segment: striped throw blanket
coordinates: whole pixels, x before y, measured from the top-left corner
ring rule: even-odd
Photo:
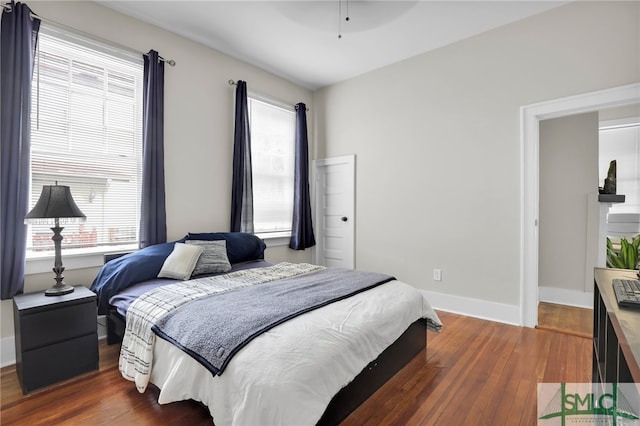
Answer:
[[[242,270],[228,274],[191,280],[156,288],[142,295],[130,305],[126,317],[126,327],[120,353],[119,368],[123,377],[130,381],[134,381],[139,392],[144,392],[148,386],[153,359],[153,351],[156,337],[151,329],[155,322],[165,315],[190,301],[214,294],[240,288],[292,277],[324,269],[324,267],[305,263],[297,264],[284,262],[270,267]]]

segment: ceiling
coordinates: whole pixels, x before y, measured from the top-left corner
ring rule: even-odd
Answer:
[[[251,64],[312,90],[318,89],[419,54],[567,3],[559,1],[362,1],[351,0],[295,1],[166,1],[161,0],[125,1],[102,0],[97,3],[155,25]]]

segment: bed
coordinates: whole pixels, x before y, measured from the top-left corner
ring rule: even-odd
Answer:
[[[107,315],[108,343],[121,342],[120,369],[124,377],[135,382],[142,393],[150,382],[160,389],[158,402],[162,404],[187,399],[201,402],[208,407],[216,425],[275,424],[337,424],[426,346],[426,329],[439,330],[441,323],[422,293],[407,284],[381,274],[325,268],[307,264],[273,264],[264,261],[264,242],[253,235],[240,233],[190,234],[178,241],[154,246],[106,262],[91,287],[98,295],[98,312]],[[186,245],[203,248],[187,281],[184,276],[158,278]],[[220,336],[207,333],[232,334],[232,343],[219,343]],[[207,268],[206,262],[223,263],[229,262],[218,270]],[[237,335],[250,337],[236,344]],[[259,323],[258,332],[251,328],[253,323]],[[305,299],[314,299],[308,307]],[[213,245],[216,256],[210,256]]]

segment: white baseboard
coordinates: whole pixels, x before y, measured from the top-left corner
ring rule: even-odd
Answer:
[[[98,315],[97,320],[97,326],[98,338],[99,340],[104,339],[105,339],[107,335],[106,324],[106,316],[104,315]]]
[[[510,305],[475,299],[452,295],[421,290],[426,296],[433,308],[439,310],[503,323],[515,325],[521,325],[520,314],[520,307],[517,305]]]
[[[14,336],[11,336],[0,339],[0,367],[5,367],[10,365],[15,364],[16,360],[15,353],[15,343]]]
[[[539,301],[592,309],[593,307],[594,299],[593,292],[586,292],[550,287],[546,287],[540,286],[539,289]]]
[[[16,363],[15,342],[15,336],[10,336],[0,339],[0,367],[4,367],[12,365]],[[99,315],[97,318],[98,323],[97,327],[98,337],[99,340],[106,338],[106,317],[103,315]]]

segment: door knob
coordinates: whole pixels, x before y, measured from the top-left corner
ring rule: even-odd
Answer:
[[[344,216],[340,219],[344,222],[347,222],[348,220],[349,219],[345,216]]]

